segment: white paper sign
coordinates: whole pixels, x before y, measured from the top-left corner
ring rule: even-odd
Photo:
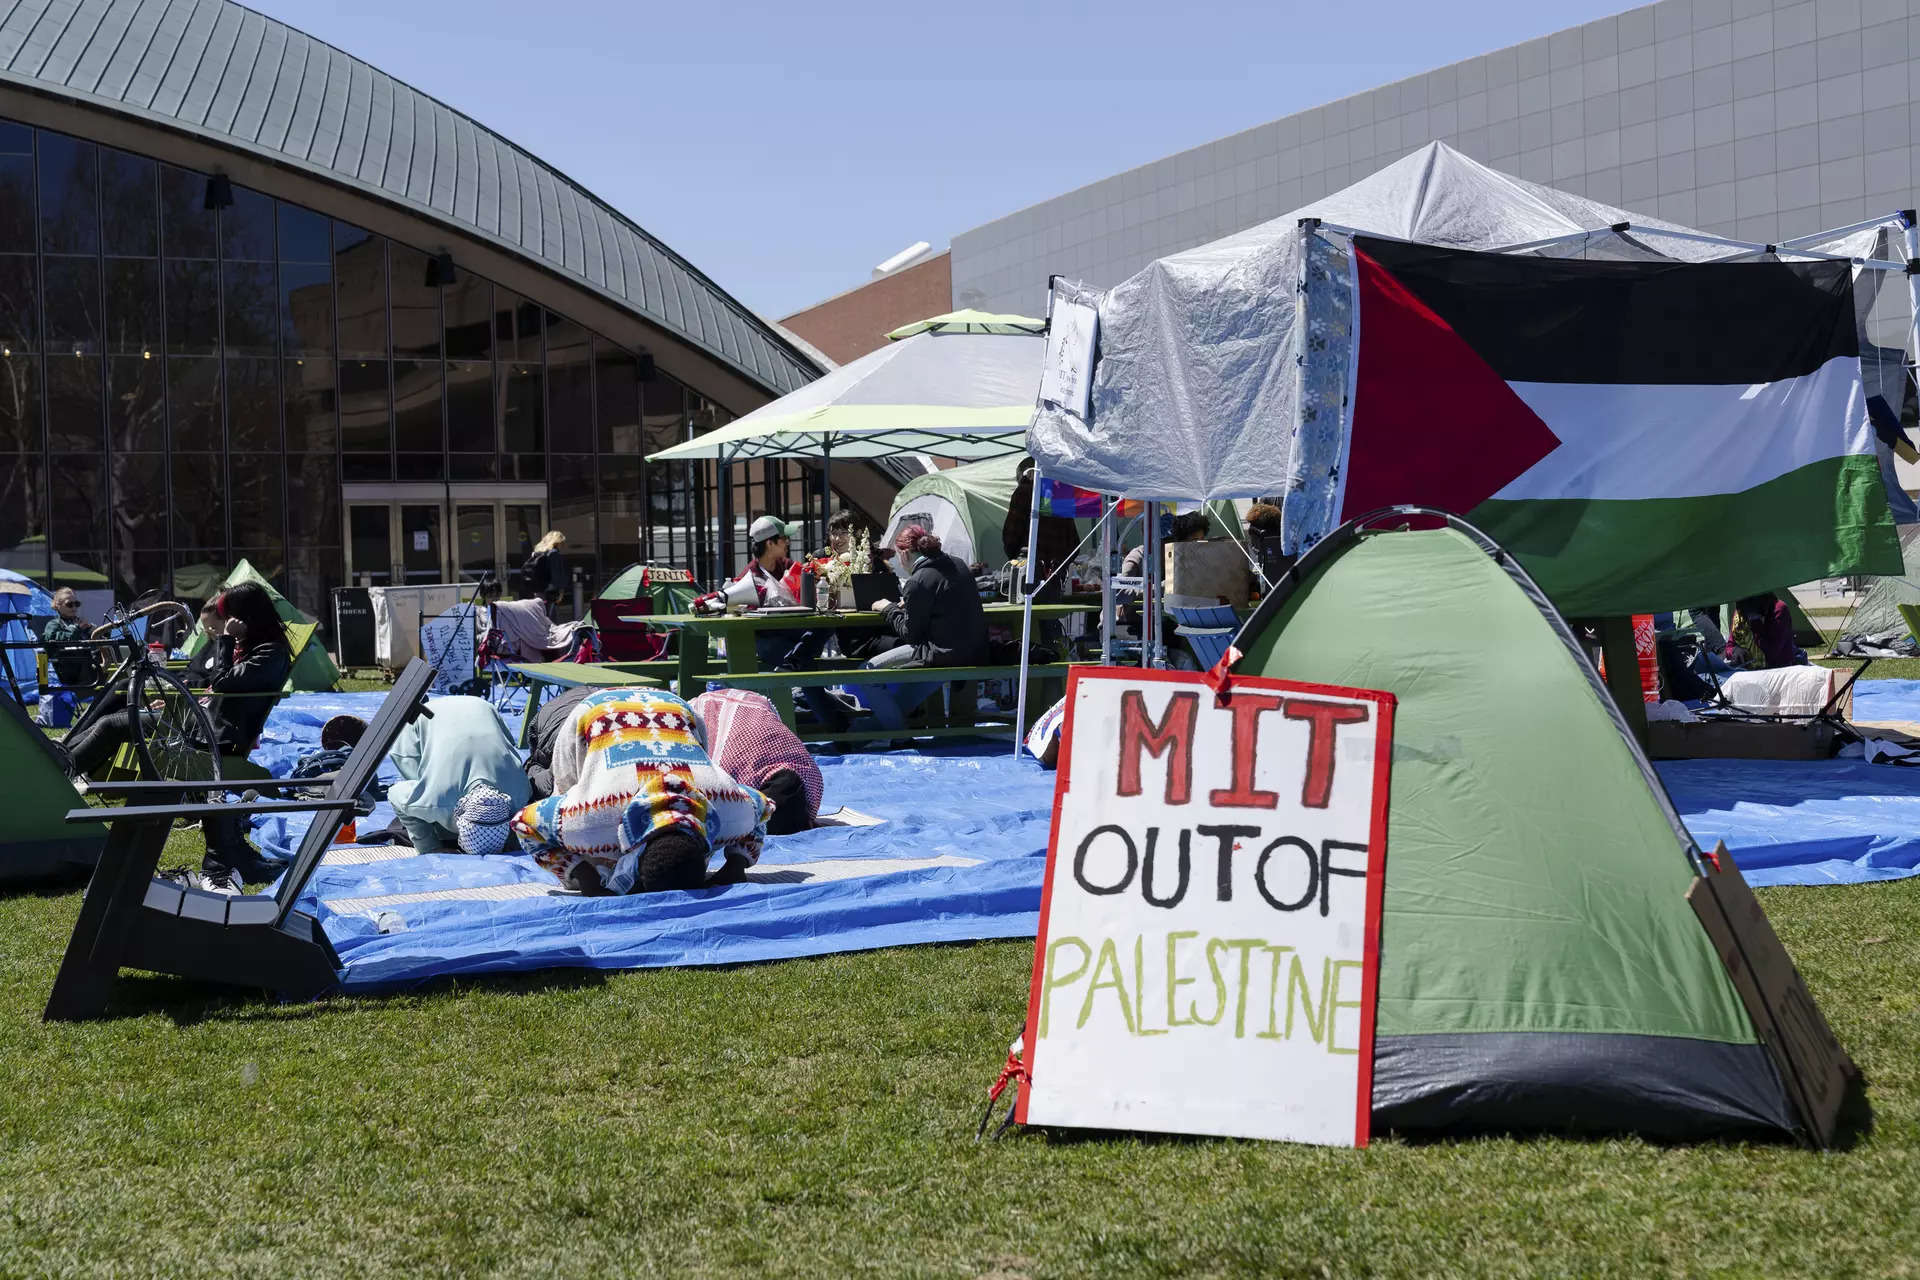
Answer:
[[[475,609],[463,605],[452,611],[421,621],[419,633],[419,654],[436,667],[431,692],[446,693],[473,678],[475,659]]]
[[[1255,678],[1235,680],[1223,704],[1199,673],[1108,668],[1076,672],[1070,685],[1025,1042],[1030,1078],[1017,1115],[1023,1123],[1279,1139],[1334,1145],[1366,1146],[1370,1121],[1373,1024],[1393,696]]]
[[[1085,419],[1089,418],[1094,354],[1099,314],[1094,307],[1084,303],[1067,301],[1056,297],[1049,321],[1048,341],[1039,394],[1041,400],[1057,405]]]
[[[430,533],[425,530],[417,530],[412,532],[412,549],[418,553],[430,550]]]

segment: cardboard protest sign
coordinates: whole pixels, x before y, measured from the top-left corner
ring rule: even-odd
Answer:
[[[1369,1133],[1374,1011],[1394,698],[1390,694],[1255,678],[1237,679],[1222,700],[1200,674],[1107,668],[1074,672],[1069,688],[1044,895],[1024,1043],[1030,1077],[1016,1117],[1024,1123],[1240,1136],[1364,1147]]]

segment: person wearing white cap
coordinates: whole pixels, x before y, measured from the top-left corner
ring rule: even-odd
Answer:
[[[792,537],[797,528],[768,513],[755,519],[748,530],[753,561],[735,583],[738,588],[752,587],[758,608],[799,605],[801,567],[791,557]],[[833,633],[827,628],[801,630],[757,630],[754,635],[757,658],[764,669],[807,671],[814,665]],[[821,687],[801,687],[801,699],[823,727],[832,732],[843,732],[849,724],[848,709]]]

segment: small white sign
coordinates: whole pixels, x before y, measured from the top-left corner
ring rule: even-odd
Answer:
[[[430,550],[430,533],[425,530],[417,530],[412,532],[412,550],[422,552]]]
[[[1050,317],[1047,348],[1039,394],[1041,401],[1056,405],[1085,419],[1089,418],[1094,356],[1099,315],[1093,306],[1056,297]]]
[[[1198,674],[1109,668],[1076,672],[1070,684],[1025,1041],[1030,1078],[1017,1115],[1023,1123],[1248,1137],[1364,1147],[1369,1137],[1374,1009],[1393,699],[1390,694],[1254,678],[1236,679],[1223,699]]]
[[[419,654],[436,668],[431,689],[433,693],[447,693],[472,679],[475,673],[476,645],[475,639],[476,613],[472,606],[462,605],[443,614],[422,620],[419,630]]]

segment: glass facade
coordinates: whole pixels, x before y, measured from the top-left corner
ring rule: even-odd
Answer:
[[[330,622],[330,589],[343,583],[351,529],[343,527],[343,484],[545,484],[548,524],[567,533],[569,561],[597,582],[637,558],[692,567],[704,581],[719,573],[717,467],[645,465],[644,454],[726,421],[727,413],[661,372],[642,379],[639,356],[457,265],[451,279],[432,254],[258,191],[235,186],[221,208],[206,175],[62,134],[0,121],[0,564],[51,586],[110,588],[123,600],[157,586],[195,600],[242,556],[303,609]],[[806,470],[792,462],[732,467],[735,563],[745,559],[747,521],[766,509],[808,522],[811,545],[821,522]],[[455,570],[516,566],[538,534],[539,505],[509,505],[501,538],[449,492],[439,527],[456,531]]]

